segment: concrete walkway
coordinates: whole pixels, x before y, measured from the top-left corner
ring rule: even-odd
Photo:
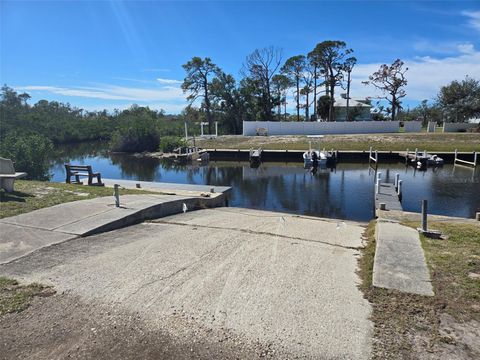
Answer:
[[[376,230],[376,249],[373,272],[373,285],[378,287],[398,290],[404,292],[428,296],[434,296],[432,288],[430,276],[421,245],[418,232],[414,229],[396,223],[378,219]]]
[[[140,222],[144,220],[153,219],[183,212],[183,203],[190,210],[210,207],[223,206],[225,201],[224,194],[220,193],[215,196],[209,197],[200,197],[169,195],[126,195],[120,197],[121,207],[115,207],[113,196],[70,202],[3,219],[0,220],[0,263],[4,263],[14,260],[40,248],[67,241],[79,236],[85,236],[113,230]]]
[[[133,189],[140,189],[148,191],[165,193],[177,195],[195,196],[199,196],[207,194],[214,196],[213,194],[225,194],[227,197],[232,187],[208,185],[186,184],[157,182],[153,182],[130,180],[108,179],[103,179],[103,183],[108,187],[112,187],[117,184],[124,188]]]
[[[57,358],[124,358],[133,343],[153,354],[157,343],[165,348],[186,349],[190,356],[176,358],[233,359],[273,358],[278,359],[369,359],[371,354],[372,323],[369,319],[371,306],[358,287],[357,262],[364,229],[362,224],[240,208],[217,208],[179,214],[150,222],[84,238],[80,238],[38,251],[11,263],[0,265],[0,273],[27,282],[35,281],[53,285],[65,305],[55,306],[56,298],[51,298],[36,312],[25,313],[25,322],[21,319],[1,329],[7,335],[21,325],[22,336],[5,336],[3,344],[7,358],[52,358],[52,347]],[[125,318],[135,322],[124,328],[121,342],[113,335]],[[88,314],[88,323],[73,322],[79,311]],[[162,342],[161,332],[167,332],[171,342]],[[107,314],[115,314],[115,324],[105,318]],[[92,334],[96,337],[82,341],[84,333]],[[244,351],[252,346],[256,349],[253,355]],[[216,354],[200,355],[218,348]],[[145,358],[164,358],[161,354]],[[50,315],[52,307],[59,310]],[[141,332],[136,331],[142,323]]]

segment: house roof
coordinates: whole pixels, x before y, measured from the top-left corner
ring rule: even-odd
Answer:
[[[349,107],[360,107],[371,108],[372,106],[368,104],[365,103],[366,99],[356,99],[350,98],[349,105]],[[347,101],[345,98],[341,97],[340,98],[336,98],[335,101],[334,106],[337,107],[346,107],[347,105]]]

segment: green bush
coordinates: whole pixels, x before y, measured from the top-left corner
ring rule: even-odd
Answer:
[[[173,136],[163,136],[160,142],[160,151],[167,153],[173,152],[176,148],[181,147],[183,147],[187,145],[187,144],[184,138]]]
[[[157,124],[154,119],[143,118],[139,119],[131,118],[120,128],[114,132],[110,145],[110,150],[118,152],[127,152],[131,153],[148,151],[152,152],[158,150],[160,142],[160,137]]]
[[[14,162],[15,170],[21,172],[27,172],[27,179],[42,180],[48,180],[52,176],[48,173],[49,165],[49,159],[53,151],[53,143],[47,138],[38,134],[21,135],[11,131],[1,142],[0,149],[0,153],[1,157],[10,159]]]

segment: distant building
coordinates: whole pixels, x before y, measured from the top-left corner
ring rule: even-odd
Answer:
[[[350,98],[349,103],[349,116],[352,120],[357,121],[372,121],[372,116],[371,112],[372,106],[367,99]],[[347,121],[347,103],[346,94],[341,94],[341,97],[336,99],[334,104],[335,114],[335,121]]]

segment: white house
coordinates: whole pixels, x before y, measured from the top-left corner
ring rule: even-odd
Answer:
[[[368,99],[350,98],[349,103],[349,114],[353,121],[368,121],[372,120],[371,109],[372,107],[369,103]],[[347,121],[347,103],[346,94],[341,94],[340,98],[335,99],[334,105],[335,111],[335,121]]]

